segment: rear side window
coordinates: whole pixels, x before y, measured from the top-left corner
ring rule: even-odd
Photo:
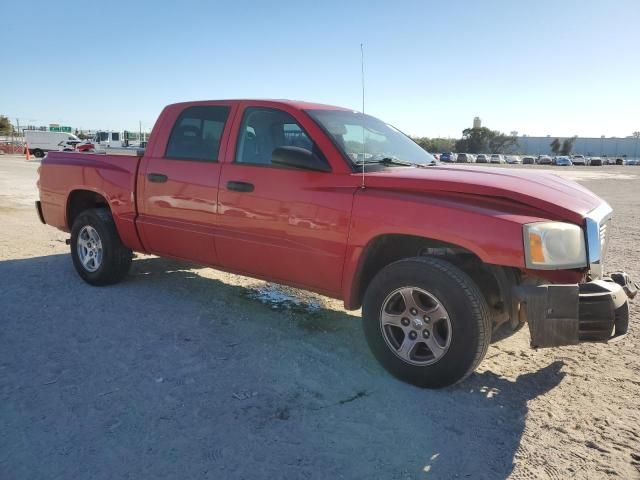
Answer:
[[[179,116],[174,125],[166,148],[165,157],[174,159],[208,161],[217,161],[222,133],[231,108],[224,106],[196,106],[185,109]]]

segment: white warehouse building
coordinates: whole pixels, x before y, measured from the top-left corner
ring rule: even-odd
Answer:
[[[572,154],[582,154],[586,156],[599,156],[636,158],[640,157],[640,137],[610,137],[606,138],[602,137],[591,138],[585,137],[576,137],[573,147]],[[562,142],[568,138],[551,136],[539,137],[517,136],[517,145],[513,149],[516,153],[531,155],[538,155],[542,154],[553,155],[550,144],[557,138]]]

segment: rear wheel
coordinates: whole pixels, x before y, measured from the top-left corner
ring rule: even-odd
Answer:
[[[79,214],[73,224],[70,245],[73,264],[80,277],[88,283],[96,286],[113,284],[122,280],[128,273],[132,259],[132,252],[122,244],[109,209],[100,208],[86,210]]]
[[[399,379],[421,387],[436,388],[447,386],[460,381],[473,372],[485,355],[491,338],[490,314],[485,299],[476,284],[462,271],[450,263],[438,259],[426,257],[416,257],[395,262],[382,269],[374,278],[366,291],[363,306],[363,325],[367,341],[374,355],[387,370]]]
[[[44,152],[40,149],[36,149],[32,151],[33,155],[37,158],[43,158],[44,156]]]

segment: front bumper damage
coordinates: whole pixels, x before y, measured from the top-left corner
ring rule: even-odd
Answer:
[[[583,342],[606,342],[621,338],[627,333],[629,318],[628,300],[633,298],[637,292],[637,286],[626,273],[618,272],[599,280],[578,284],[553,284],[533,286],[519,285],[513,288],[514,307],[519,313],[521,321],[527,321],[530,329],[532,347],[551,347],[577,344]]]

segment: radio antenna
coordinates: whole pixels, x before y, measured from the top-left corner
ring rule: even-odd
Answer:
[[[362,181],[361,188],[364,189],[365,187],[365,155],[366,151],[365,138],[365,86],[364,63],[364,50],[362,42],[360,45],[361,53],[361,78],[362,100],[362,161]]]

